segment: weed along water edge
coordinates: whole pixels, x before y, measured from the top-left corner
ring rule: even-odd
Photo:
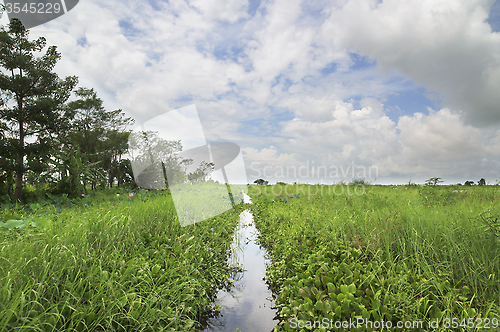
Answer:
[[[199,323],[214,299],[221,280],[227,280],[227,253],[232,243],[233,231],[237,226],[242,207],[237,207],[220,215],[186,227],[180,227],[171,197],[168,192],[116,189],[104,195],[92,192],[78,200],[60,198],[61,203],[31,205],[30,209],[3,209],[0,218],[17,221],[0,225],[0,331],[143,331],[195,331],[203,326]]]
[[[259,241],[268,251],[273,263],[267,267],[268,280],[276,297],[276,306],[279,312],[278,331],[334,331],[338,330],[361,331],[500,331],[499,293],[500,255],[499,192],[497,186],[462,189],[455,186],[365,186],[363,195],[349,195],[347,186],[295,186],[295,191],[275,186],[253,186],[248,189],[254,203],[250,207],[260,234]]]
[[[265,332],[272,331],[277,323],[274,319],[277,315],[272,298],[272,293],[268,288],[265,282],[266,272],[266,267],[269,262],[266,251],[257,244],[258,232],[254,224],[252,213],[245,209],[240,215],[240,223],[238,229],[234,236],[232,247],[233,255],[230,262],[231,265],[237,265],[241,268],[233,274],[234,282],[230,288],[219,291],[216,302],[220,310],[218,314],[209,320],[207,328],[203,331],[209,332],[260,331]],[[250,197],[245,195],[245,203],[251,203]]]
[[[395,331],[400,322],[405,325],[399,331],[499,331],[500,325],[500,203],[500,186],[384,186],[366,185],[361,192],[341,184],[334,186],[293,185],[249,186],[245,201],[219,215],[184,227],[180,224],[171,195],[168,191],[117,188],[89,193],[77,198],[49,196],[47,200],[23,206],[0,207],[0,331],[112,331],[116,332],[191,331],[286,331],[317,330],[321,332],[357,329],[345,328],[344,322],[363,320],[358,331],[387,331],[390,323]],[[221,311],[214,318],[214,306]]]

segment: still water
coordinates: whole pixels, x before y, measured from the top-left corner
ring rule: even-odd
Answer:
[[[276,312],[271,292],[264,281],[266,274],[266,263],[270,262],[266,255],[266,251],[257,244],[258,232],[254,224],[252,214],[246,210],[240,214],[240,226],[233,239],[231,264],[237,264],[243,268],[243,272],[237,273],[233,276],[234,282],[233,286],[228,290],[221,290],[217,295],[217,299],[215,303],[220,305],[220,314],[216,317],[210,319],[207,328],[202,331],[219,332],[250,331],[261,332],[271,332],[278,321],[274,319]],[[246,195],[244,203],[251,203]]]

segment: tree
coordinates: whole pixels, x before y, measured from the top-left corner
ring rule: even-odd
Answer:
[[[126,117],[122,110],[106,111],[103,105],[103,101],[97,97],[97,93],[92,89],[80,87],[75,93],[79,99],[68,103],[67,109],[73,119],[71,121],[72,129],[68,134],[66,144],[74,151],[80,149],[82,156],[82,160],[83,164],[94,164],[102,171],[103,177],[107,177],[106,182],[111,186],[116,177],[120,183],[120,177],[124,175],[120,173],[120,164],[122,160],[122,155],[126,153],[128,147],[127,143],[130,132],[126,131],[126,127],[134,123],[133,119]],[[82,179],[85,184],[89,179],[94,189],[98,181],[97,179],[90,179],[85,176]]]
[[[360,187],[360,186],[363,187],[366,185],[367,185],[367,183],[364,178],[356,179],[356,178],[352,180],[349,184],[353,186]]]
[[[104,151],[102,157],[104,161],[103,166],[106,170],[108,177],[108,184],[111,188],[115,178],[119,187],[125,177],[124,168],[119,168],[123,161],[122,156],[128,151],[128,139],[131,132],[124,132],[114,129],[107,132],[106,139],[103,143]]]
[[[202,161],[197,169],[193,172],[192,172],[187,175],[188,180],[192,183],[201,182],[206,182],[208,179],[209,174],[213,171],[215,164],[204,161]]]
[[[117,178],[118,186],[122,185],[123,184],[131,184],[135,186],[135,184],[133,172],[131,162],[129,159],[123,159],[119,161],[118,170],[118,174]]]
[[[11,139],[6,135],[7,127],[4,122],[0,122],[0,196],[6,195],[11,198],[12,194],[14,181],[14,174],[15,168],[14,159],[14,152],[12,148]]]
[[[65,125],[66,116],[62,107],[68,99],[78,80],[75,76],[66,77],[63,81],[52,71],[60,57],[55,46],[50,46],[41,57],[35,57],[35,53],[42,52],[46,45],[45,38],[41,37],[34,41],[28,39],[29,31],[25,29],[21,22],[16,19],[12,19],[8,31],[0,30],[0,65],[4,70],[0,72],[0,117],[5,126],[4,133],[8,137],[15,160],[13,161],[15,170],[16,185],[14,195],[16,201],[21,200],[22,194],[24,173],[30,167],[25,162],[25,157],[28,162],[45,160],[55,143],[54,135]],[[28,137],[35,137],[34,142],[26,143]]]
[[[478,181],[478,185],[481,186],[486,185],[486,182],[484,178],[482,178]]]
[[[263,179],[258,179],[254,181],[255,184],[260,185],[267,185],[268,183],[269,182]]]
[[[175,183],[181,183],[186,180],[186,176],[184,166],[189,164],[193,160],[183,159],[176,154],[182,151],[181,141],[170,141],[160,138],[158,132],[148,131],[132,132],[129,137],[129,152],[131,156],[131,161],[136,183],[140,186],[149,189],[161,189],[169,186]],[[167,179],[172,181],[168,183]]]
[[[464,184],[464,186],[470,186],[474,185],[474,182],[472,181],[466,181]]]
[[[425,181],[425,184],[428,185],[436,186],[438,183],[442,183],[443,182],[442,178],[438,177],[434,177],[432,178],[431,178]]]

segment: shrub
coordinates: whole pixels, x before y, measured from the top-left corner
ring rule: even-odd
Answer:
[[[354,178],[349,184],[349,185],[356,186],[364,186],[369,184],[365,181],[365,179],[363,178],[358,178],[360,179]]]

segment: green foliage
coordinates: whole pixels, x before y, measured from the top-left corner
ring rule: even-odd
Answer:
[[[495,237],[500,238],[500,220],[499,222],[500,211],[497,210],[496,213],[490,210],[485,213],[485,214],[481,213],[480,216],[481,218],[484,222],[487,227],[486,229],[487,229],[492,232],[492,233]]]
[[[158,132],[148,131],[132,132],[129,138],[129,151],[132,156],[131,160],[137,170],[142,170],[140,174],[136,179],[137,186],[153,189],[162,189],[167,187],[176,183],[183,183],[188,179],[193,181],[200,178],[205,179],[207,170],[212,168],[214,164],[203,162],[196,171],[190,174],[186,174],[186,169],[193,161],[190,159],[183,159],[175,154],[182,152],[182,147],[180,141],[170,141],[160,138]],[[173,180],[169,184],[167,179]]]
[[[81,151],[82,155],[81,160],[86,172],[83,172],[81,180],[82,186],[91,183],[93,190],[98,183],[111,186],[116,178],[119,185],[131,181],[126,172],[122,158],[128,149],[128,140],[130,133],[125,130],[126,126],[133,124],[133,119],[126,117],[122,110],[106,111],[103,106],[103,102],[93,89],[80,87],[75,93],[79,99],[68,103],[66,110],[71,114],[71,129],[66,133],[67,137],[62,137],[63,144],[69,147],[68,151]],[[94,168],[96,172],[89,172]]]
[[[4,210],[2,216],[17,220],[0,223],[0,323],[0,330],[103,331],[195,331],[201,328],[200,321],[211,310],[217,289],[229,283],[229,268],[226,262],[227,254],[241,209],[233,209],[222,215],[192,226],[180,227],[170,195],[164,191],[155,191],[114,189],[106,192],[93,192],[78,199],[49,195],[49,201]],[[31,226],[26,222],[32,218]]]
[[[71,92],[77,83],[77,77],[66,77],[63,81],[52,71],[60,57],[55,46],[51,46],[39,57],[35,56],[45,48],[45,38],[41,37],[34,41],[28,40],[28,32],[19,20],[12,19],[6,31],[0,31],[0,65],[3,70],[0,74],[0,89],[1,93],[0,108],[0,117],[2,124],[2,143],[7,144],[8,148],[2,148],[0,154],[4,160],[2,167],[6,172],[8,183],[11,172],[15,170],[16,184],[14,197],[16,201],[22,198],[23,177],[27,167],[40,172],[45,167],[47,158],[55,143],[55,137],[61,129],[67,125],[62,106],[69,97]],[[30,137],[35,137],[34,141],[29,143],[25,140]]]
[[[272,263],[268,270],[268,282],[276,295],[280,319],[279,330],[293,331],[292,319],[315,321],[326,317],[335,321],[362,318],[371,320],[397,321],[420,320],[426,322],[437,319],[441,322],[439,331],[448,330],[442,326],[445,319],[500,319],[498,276],[500,272],[498,230],[498,202],[500,195],[495,187],[477,187],[465,190],[452,186],[406,186],[394,187],[368,186],[361,196],[329,186],[312,186],[298,185],[289,187],[287,193],[275,187],[252,186],[249,191],[254,203],[251,207],[260,236],[260,242],[271,254]]]
[[[416,187],[417,185],[417,184],[413,182],[410,180],[409,180],[408,184],[404,185],[407,186]]]
[[[212,171],[215,165],[212,163],[208,163],[204,161],[202,161],[200,165],[195,171],[188,174],[187,173],[187,178],[191,183],[202,182],[206,182],[210,172]]]
[[[441,179],[443,178],[438,177],[434,177],[432,178],[431,178],[425,181],[425,184],[428,185],[435,186],[439,183],[445,182]]]
[[[56,154],[57,158],[62,161],[58,168],[61,175],[61,181],[58,182],[59,192],[65,193],[71,197],[75,197],[86,191],[83,180],[84,179],[88,180],[93,183],[98,183],[104,181],[104,176],[99,168],[95,167],[101,163],[101,161],[83,164],[79,147],[76,152],[70,150],[65,153],[61,152]]]
[[[364,180],[366,179],[360,178],[358,179],[353,179],[349,184],[353,186],[364,186],[369,184]]]

